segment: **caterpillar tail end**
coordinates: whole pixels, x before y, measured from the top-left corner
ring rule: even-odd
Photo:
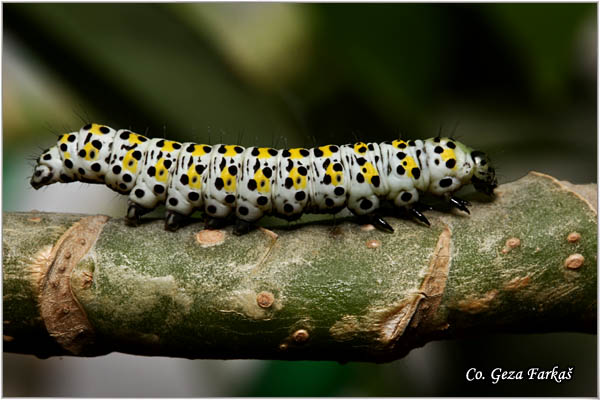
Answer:
[[[34,189],[37,190],[41,187],[44,185],[39,182],[34,181],[33,177],[30,182],[30,186]]]

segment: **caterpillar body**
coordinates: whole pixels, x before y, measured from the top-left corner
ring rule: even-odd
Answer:
[[[243,147],[238,145],[182,143],[158,138],[150,139],[126,129],[116,130],[101,124],[88,124],[78,131],[61,135],[56,145],[43,152],[38,159],[30,182],[34,189],[57,182],[71,182],[104,183],[117,192],[129,195],[127,221],[136,226],[141,216],[164,202],[166,207],[166,229],[177,230],[195,210],[203,210],[209,218],[209,225],[215,225],[234,212],[237,219],[234,233],[246,233],[265,213],[291,220],[298,218],[304,213],[336,213],[345,207],[373,223],[377,228],[393,231],[390,225],[375,212],[385,200],[405,209],[413,216],[429,226],[429,220],[420,212],[419,193],[428,192],[445,198],[455,207],[468,213],[468,202],[454,197],[452,193],[471,182],[477,190],[492,196],[497,183],[495,172],[486,155],[450,138],[438,137],[422,140],[397,140],[379,143],[361,143],[278,150],[265,147]]]

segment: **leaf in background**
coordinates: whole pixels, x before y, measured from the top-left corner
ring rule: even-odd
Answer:
[[[167,5],[170,11],[192,29],[212,43],[227,60],[232,69],[242,78],[250,84],[266,89],[276,90],[285,85],[312,62],[310,49],[311,33],[306,5],[286,3],[184,3]]]
[[[498,32],[502,36],[509,42],[527,75],[531,92],[535,99],[543,104],[549,102],[564,101],[564,97],[568,92],[568,78],[572,76],[574,49],[576,35],[581,26],[585,16],[590,15],[597,6],[592,4],[495,4],[480,8],[482,13],[487,17]]]
[[[18,13],[28,24],[39,31],[40,45],[56,48],[71,65],[78,65],[73,78],[88,97],[103,105],[105,113],[111,112],[111,119],[123,124],[131,123],[134,129],[142,130],[146,126],[153,127],[149,134],[157,136],[164,134],[160,127],[166,123],[171,138],[183,140],[194,137],[200,141],[208,139],[206,132],[208,127],[234,134],[245,132],[261,135],[264,140],[271,140],[274,134],[282,134],[293,139],[296,130],[286,114],[277,110],[270,99],[245,87],[206,41],[174,18],[168,8],[160,5],[126,4],[47,4],[11,4],[5,8]],[[141,110],[141,115],[130,115],[128,107]],[[104,90],[94,85],[98,80],[106,85]],[[49,63],[66,61],[47,59]],[[85,91],[88,84],[92,90]]]
[[[444,17],[442,7],[429,5],[352,4],[344,7],[328,4],[313,5],[318,18],[317,32],[316,36],[323,38],[319,43],[324,65],[331,64],[332,68],[377,109],[385,116],[401,116],[407,119],[415,119],[427,112],[422,107],[430,102],[444,65],[440,62],[443,58],[444,38],[441,34],[444,24]]]

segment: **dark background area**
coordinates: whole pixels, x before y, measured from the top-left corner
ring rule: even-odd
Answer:
[[[595,4],[295,4],[291,3],[149,4],[3,4],[3,211],[31,210],[100,213],[123,217],[126,199],[99,185],[57,184],[37,192],[28,187],[32,158],[54,143],[56,134],[72,131],[91,121],[181,141],[238,143],[242,145],[303,146],[359,140],[375,141],[436,136],[439,130],[489,154],[498,169],[500,183],[511,181],[534,169],[574,183],[597,182],[597,12]],[[597,336],[561,333],[541,335],[497,335],[431,343],[390,364],[184,360],[111,355],[94,359],[56,358],[42,361],[29,356],[4,354],[4,396],[335,396],[513,396],[597,396]],[[574,367],[573,380],[559,384],[550,381],[466,382],[467,369],[550,369]]]

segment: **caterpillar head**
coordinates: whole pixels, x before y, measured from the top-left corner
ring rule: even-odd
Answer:
[[[38,159],[32,176],[30,182],[31,186],[35,189],[60,181],[61,181],[60,177],[63,170],[63,164],[57,147],[54,146],[43,152]]]
[[[473,176],[471,181],[476,190],[492,197],[494,189],[498,186],[494,168],[493,168],[487,155],[480,151],[471,151],[471,157],[475,165]]]

